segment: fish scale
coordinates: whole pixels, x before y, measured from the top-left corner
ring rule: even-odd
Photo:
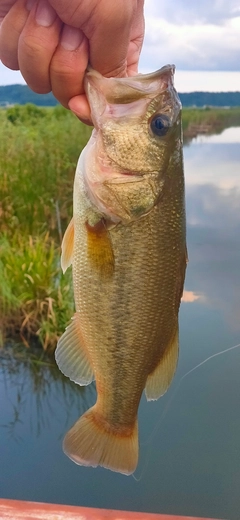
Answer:
[[[156,399],[167,390],[176,369],[178,354],[178,313],[185,275],[186,259],[184,193],[180,104],[172,83],[173,67],[167,66],[152,74],[123,79],[115,78],[106,79],[94,71],[87,73],[86,89],[96,130],[80,157],[75,177],[73,219],[64,237],[62,249],[62,263],[64,270],[72,263],[76,314],[60,340],[56,352],[56,359],[60,369],[78,384],[87,384],[96,379],[97,403],[81,417],[64,438],[64,451],[76,464],[104,467],[130,475],[136,467],[138,458],[137,412],[142,393],[145,387],[147,400]],[[117,103],[114,107],[114,86],[117,93]],[[157,128],[150,122],[159,117]],[[125,99],[131,99],[128,112]],[[134,88],[136,84],[136,101],[134,102]],[[108,96],[111,89],[110,107]],[[113,86],[109,91],[109,80]],[[136,132],[137,124],[141,129]]]

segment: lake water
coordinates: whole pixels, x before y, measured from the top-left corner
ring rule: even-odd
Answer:
[[[168,393],[157,402],[148,403],[142,398],[139,413],[140,447],[140,462],[134,478],[128,477],[99,468],[95,469],[77,466],[62,453],[61,443],[65,432],[95,400],[94,386],[82,389],[69,382],[55,368],[19,360],[3,361],[0,374],[0,497],[87,506],[240,520],[240,348],[230,349],[240,343],[240,128],[229,128],[219,136],[199,137],[184,148],[185,160],[189,261],[183,301],[180,313],[180,358],[175,379]],[[208,361],[192,371],[192,369],[210,357]]]

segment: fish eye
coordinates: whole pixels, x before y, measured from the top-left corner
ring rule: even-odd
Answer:
[[[168,132],[170,125],[169,117],[163,114],[157,114],[151,119],[150,126],[152,131],[154,135],[160,136],[164,136]]]

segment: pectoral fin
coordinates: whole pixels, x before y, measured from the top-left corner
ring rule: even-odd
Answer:
[[[167,390],[171,382],[177,367],[178,355],[179,348],[178,347],[178,327],[171,341],[168,346],[154,371],[148,376],[147,381],[145,388],[145,392],[147,400],[156,400],[164,394]]]
[[[94,374],[84,342],[81,331],[80,320],[79,316],[76,312],[71,323],[66,329],[64,333],[58,342],[57,348],[55,354],[55,358],[58,366],[62,373],[78,384],[83,386],[91,383],[94,379]]]
[[[93,226],[86,222],[87,236],[87,248],[89,261],[91,262],[93,269],[97,270],[102,275],[107,277],[112,275],[114,270],[114,257],[110,235],[105,221],[102,219]]]
[[[61,266],[64,274],[66,270],[72,263],[73,250],[74,242],[74,223],[73,218],[72,218],[65,232],[62,243],[62,244]]]

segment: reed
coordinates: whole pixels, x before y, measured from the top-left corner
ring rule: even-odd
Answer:
[[[5,233],[0,240],[0,277],[2,281],[0,288],[0,326],[3,337],[19,337],[27,347],[33,338],[37,338],[44,349],[54,350],[59,337],[64,330],[74,311],[71,275],[71,270],[63,276],[60,265],[60,248],[56,246],[54,239],[50,238],[48,233],[34,237],[30,236],[26,237],[17,233],[10,238]]]
[[[0,324],[2,345],[8,337],[20,337],[27,347],[33,339],[37,339],[44,349],[53,350],[59,337],[64,330],[74,311],[71,276],[71,268],[63,277],[60,266],[60,246],[63,234],[72,214],[72,190],[75,167],[79,154],[89,137],[91,130],[82,124],[69,112],[59,106],[48,110],[31,105],[13,107],[6,110],[0,110],[0,293]]]
[[[59,228],[57,207],[60,213],[61,224],[64,229],[72,211],[72,189],[75,167],[79,154],[89,137],[90,129],[78,121],[71,113],[60,107],[52,109],[41,109],[34,106],[35,111],[27,105],[20,107],[16,106],[1,112],[0,125],[0,210],[1,218],[0,231],[6,230],[10,232],[18,228],[19,232],[30,235],[45,231],[55,232]]]
[[[222,108],[205,107],[203,108],[184,108],[182,114],[183,134],[188,135],[192,125],[205,125],[209,127],[209,132],[221,132],[225,128],[231,126],[238,126],[240,123],[240,107]]]

